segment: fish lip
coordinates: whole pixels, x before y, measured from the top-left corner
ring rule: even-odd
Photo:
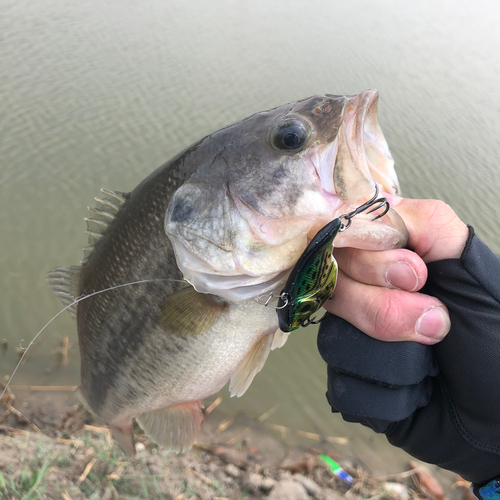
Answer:
[[[390,194],[399,194],[399,187],[397,178],[393,172],[393,160],[377,119],[377,105],[379,97],[378,90],[370,89],[354,95],[346,96],[341,127],[334,141],[330,144],[319,146],[313,150],[310,159],[320,180],[323,191],[329,195],[341,195],[342,190],[337,189],[335,182],[335,169],[340,157],[347,155],[360,173],[371,184],[375,182],[379,183],[382,190]],[[389,175],[390,179],[384,179]]]
[[[350,125],[347,130],[347,141],[350,149],[355,155],[356,160],[361,163],[361,169],[368,169],[368,165],[365,147],[365,126],[368,125],[367,116],[369,116],[371,122],[375,122],[378,126],[376,111],[376,107],[379,96],[378,91],[373,89],[364,91],[353,97],[346,107],[346,114],[351,112],[352,116],[348,117],[346,121]],[[352,113],[349,106],[354,106]],[[375,110],[369,114],[369,110]]]
[[[349,107],[354,105],[354,121],[353,125],[346,135],[348,145],[353,154],[354,160],[358,162],[360,169],[375,183],[379,184],[381,192],[392,195],[400,195],[399,183],[394,168],[394,162],[387,143],[378,121],[377,110],[379,98],[379,92],[374,89],[369,89],[351,98],[350,102],[346,106],[346,112],[349,113]]]

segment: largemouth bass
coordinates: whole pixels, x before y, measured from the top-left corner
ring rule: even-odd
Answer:
[[[197,438],[203,417],[202,400],[220,390],[228,382],[232,396],[242,396],[265,362],[270,350],[283,345],[288,335],[278,330],[278,317],[273,307],[264,307],[258,298],[272,292],[278,294],[291,270],[312,237],[325,224],[373,196],[374,182],[389,200],[400,191],[391,155],[376,117],[378,93],[372,90],[349,96],[320,95],[261,112],[203,138],[154,171],[130,193],[103,190],[88,220],[89,245],[80,266],[56,268],[48,277],[50,285],[66,306],[75,298],[128,283],[136,283],[87,298],[70,308],[77,322],[81,359],[81,394],[88,408],[109,428],[127,453],[134,454],[132,423],[134,418],[154,443],[178,452],[189,448]],[[338,236],[335,245],[378,250],[404,246],[408,236],[406,226],[393,209],[377,222],[362,214],[354,220],[351,228]]]

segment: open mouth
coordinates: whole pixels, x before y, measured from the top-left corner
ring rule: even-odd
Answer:
[[[352,185],[366,181],[378,183],[386,193],[395,195],[399,194],[399,186],[394,167],[394,162],[377,119],[377,106],[379,96],[377,90],[367,90],[351,98],[345,109],[343,130],[346,140],[343,145],[348,147],[342,150],[342,137],[339,138],[339,150],[336,164],[340,161],[347,161],[353,172],[342,179],[344,184],[348,179]]]
[[[338,133],[336,140],[325,148],[318,150],[313,161],[316,166],[324,191],[338,196],[343,202],[350,203],[373,195],[373,184],[378,183],[381,191],[390,195],[399,195],[400,191],[397,177],[394,167],[394,162],[377,119],[378,92],[374,90],[368,90],[359,94],[347,97],[344,110],[343,121]]]

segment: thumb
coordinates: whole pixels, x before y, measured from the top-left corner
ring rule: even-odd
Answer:
[[[404,220],[409,232],[408,246],[414,251],[427,263],[440,260],[459,258],[462,253],[469,234],[467,226],[462,222],[450,206],[439,200],[418,200],[402,198],[390,205]]]

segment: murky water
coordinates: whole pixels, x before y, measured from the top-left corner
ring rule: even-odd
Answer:
[[[257,111],[318,93],[354,93],[371,87],[380,90],[380,121],[393,154],[405,196],[445,199],[495,251],[500,252],[499,196],[500,188],[500,66],[500,8],[497,1],[431,0],[416,2],[352,0],[341,2],[306,1],[223,0],[191,2],[148,0],[142,2],[85,0],[70,3],[59,0],[2,0],[0,28],[0,339],[6,338],[10,347],[1,361],[1,375],[8,374],[17,362],[16,344],[25,346],[34,334],[61,307],[45,286],[45,273],[55,266],[78,263],[86,240],[83,218],[101,187],[127,191],[168,158],[205,134]],[[268,421],[323,434],[348,436],[374,471],[388,468],[379,464],[384,439],[330,414],[325,398],[325,367],[316,351],[314,328],[295,332],[283,349],[273,352],[266,366],[243,398],[224,402],[229,411],[240,409],[256,417],[278,403],[278,410]],[[56,368],[54,352],[65,333],[76,343],[75,327],[68,315],[57,320],[33,348],[15,383],[46,384],[78,384],[78,349],[71,350],[69,366]],[[384,461],[396,470],[402,456],[389,449]]]

